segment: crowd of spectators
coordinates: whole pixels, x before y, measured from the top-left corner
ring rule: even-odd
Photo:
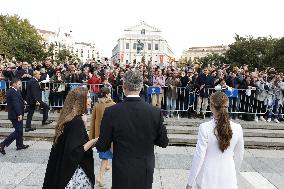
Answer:
[[[165,110],[165,116],[202,117],[206,115],[211,116],[208,112],[209,96],[216,90],[224,90],[229,97],[229,108],[230,116],[234,119],[273,121],[279,123],[283,118],[284,88],[284,78],[283,73],[273,68],[266,68],[265,70],[251,69],[247,64],[240,67],[234,67],[227,65],[218,66],[210,65],[200,69],[199,65],[178,67],[174,66],[162,66],[142,64],[129,64],[125,65],[113,64],[108,61],[102,63],[98,61],[92,60],[82,63],[78,61],[72,62],[65,61],[64,63],[56,64],[49,59],[42,62],[36,62],[30,63],[0,58],[0,104],[5,104],[5,91],[13,78],[17,78],[23,81],[22,95],[26,100],[26,91],[25,82],[29,80],[33,75],[33,70],[39,70],[41,73],[41,86],[43,90],[43,95],[44,101],[50,105],[55,110],[59,110],[63,105],[64,99],[68,91],[79,85],[87,85],[94,103],[100,96],[100,90],[103,86],[112,88],[112,95],[115,102],[120,102],[124,98],[122,86],[122,79],[125,72],[130,69],[138,69],[143,72],[144,80],[144,86],[140,95],[149,103]],[[149,87],[159,88],[159,92],[154,94],[149,94]]]

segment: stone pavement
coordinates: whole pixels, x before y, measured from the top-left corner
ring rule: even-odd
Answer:
[[[31,145],[31,147],[26,150],[20,151],[15,151],[15,143],[6,149],[7,154],[3,157],[0,153],[0,189],[37,189],[41,188],[50,151],[51,143],[46,141],[28,141],[24,143]],[[244,161],[242,165],[241,174],[239,177],[239,189],[284,189],[284,151],[268,150],[246,149]],[[187,179],[194,151],[194,147],[184,147],[170,146],[165,149],[156,147],[156,167],[154,177],[153,189],[184,189],[187,182]],[[111,170],[105,174],[106,188],[110,189],[111,184]],[[99,163],[98,155],[94,153],[95,161],[95,172],[98,173]]]

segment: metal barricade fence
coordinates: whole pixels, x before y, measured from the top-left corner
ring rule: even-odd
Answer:
[[[210,113],[209,107],[210,95],[217,90],[214,88],[208,88],[201,91],[195,90],[185,87],[178,87],[170,88],[166,86],[162,89],[161,102],[161,109],[167,114],[174,113],[178,115],[183,112],[187,112],[191,111],[197,113],[203,112],[204,113]],[[90,96],[92,100],[92,105],[95,104],[100,96],[100,88],[106,85],[102,84],[73,83],[51,83],[40,83],[42,90],[42,100],[52,108],[62,108],[64,103],[65,98],[69,91],[79,86],[84,86],[88,88],[90,92]],[[231,96],[228,96],[228,90],[222,89],[226,93],[229,98],[229,114],[244,114],[265,115],[269,110],[272,115],[275,113],[267,108],[269,107],[264,108],[264,103],[256,99],[256,90],[240,89],[233,89],[236,93]],[[120,102],[125,98],[122,87],[121,85],[112,88],[112,97],[115,102]],[[144,86],[140,94],[145,101],[156,106],[152,101],[155,94],[148,94],[147,89],[148,91],[149,86]],[[10,85],[8,81],[4,87],[2,81],[0,88],[0,105],[6,105],[5,94]],[[22,82],[22,94],[24,99],[26,100],[27,90],[27,82]],[[284,106],[279,107],[278,115],[284,116]],[[107,87],[111,87],[109,84]]]

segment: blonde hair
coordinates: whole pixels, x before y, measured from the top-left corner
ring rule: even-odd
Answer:
[[[85,113],[87,108],[87,99],[88,89],[85,87],[79,87],[69,92],[67,96],[65,101],[55,128],[55,134],[53,142],[55,145],[58,141],[59,136],[60,137],[64,130],[64,127],[66,123],[71,121],[75,116],[81,115]]]

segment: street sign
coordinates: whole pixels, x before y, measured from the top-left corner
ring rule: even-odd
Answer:
[[[148,87],[147,92],[147,94],[160,94],[160,88],[158,87]]]
[[[74,90],[75,88],[83,86],[83,84],[73,83],[71,84],[70,85],[70,91]]]
[[[0,90],[5,90],[6,88],[6,81],[5,80],[1,80],[0,83]]]
[[[238,97],[238,90],[237,89],[234,89],[230,90],[226,90],[225,93],[227,96],[227,97],[231,97],[236,98]]]

